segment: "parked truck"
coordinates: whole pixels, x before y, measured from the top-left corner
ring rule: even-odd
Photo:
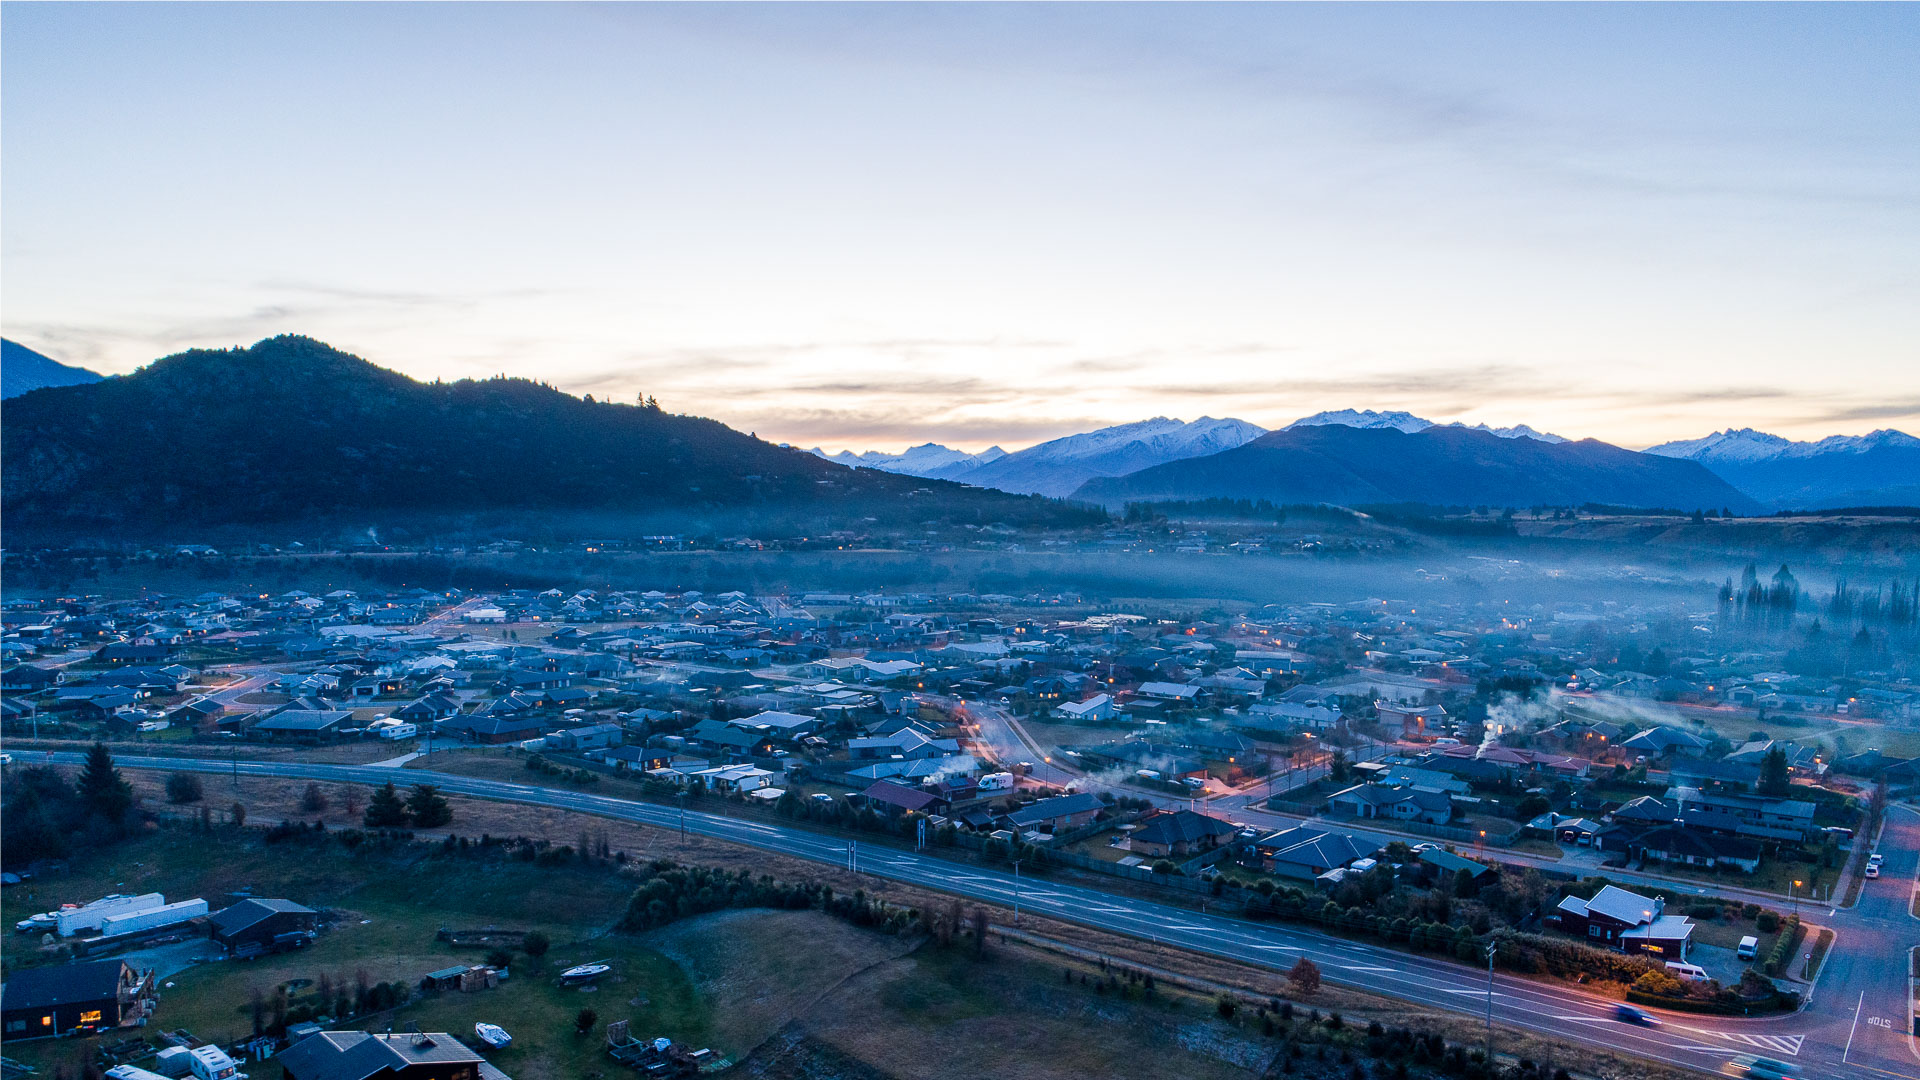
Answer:
[[[103,930],[106,920],[118,916],[160,908],[167,903],[160,892],[138,895],[111,895],[77,908],[63,909],[55,914],[55,929],[60,936],[67,937],[89,930]]]
[[[185,923],[208,914],[209,906],[205,900],[196,898],[145,910],[110,916],[101,925],[102,936],[111,937],[159,929]]]

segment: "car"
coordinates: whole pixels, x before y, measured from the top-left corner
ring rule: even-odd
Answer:
[[[1853,835],[1853,830],[1849,828],[1838,826],[1831,826],[1823,829],[1824,832],[1838,839],[1852,839]]]
[[[1735,1068],[1735,1075],[1748,1077],[1754,1080],[1798,1080],[1788,1064],[1773,1059],[1741,1056],[1730,1062]]]
[[[1741,960],[1751,960],[1757,956],[1758,946],[1758,936],[1745,936],[1740,939],[1736,953],[1737,958]]]
[[[1881,865],[1884,859],[1884,855],[1876,852],[1870,855],[1868,859],[1868,865],[1873,866],[1877,866]]]
[[[1880,864],[1870,863],[1865,868],[1865,877],[1869,879],[1877,879],[1880,874]]]
[[[1621,1022],[1645,1026],[1659,1026],[1662,1022],[1655,1016],[1634,1006],[1622,1003],[1617,1006],[1615,1012],[1615,1018]]]
[[[834,801],[833,796],[825,793],[816,793],[810,796],[813,801],[821,803],[831,803]]]
[[[1707,981],[1710,977],[1704,969],[1694,964],[1678,961],[1669,961],[1664,963],[1664,967],[1668,973],[1679,979],[1687,981]]]

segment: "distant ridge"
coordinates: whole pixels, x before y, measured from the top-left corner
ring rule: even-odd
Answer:
[[[1113,507],[1125,502],[1216,498],[1265,499],[1275,503],[1320,502],[1337,504],[1406,503],[1516,507],[1597,503],[1625,507],[1756,510],[1758,504],[1699,464],[1630,451],[1594,440],[1551,442],[1533,438],[1511,438],[1457,426],[1430,426],[1410,433],[1393,426],[1365,428],[1328,424],[1289,427],[1215,455],[1158,466],[1121,477],[1090,480],[1074,496]]]
[[[874,450],[857,454],[850,450],[830,455],[817,446],[808,452],[827,460],[850,467],[864,467],[936,479],[957,479],[969,471],[1007,456],[1007,452],[996,445],[978,454],[971,454],[928,441],[896,455]]]
[[[940,518],[1018,523],[1074,517],[1076,512],[1057,504],[867,469],[847,469],[801,451],[773,446],[709,419],[667,413],[657,408],[576,398],[538,382],[508,378],[423,384],[305,337],[281,336],[245,348],[192,351],[161,359],[130,375],[88,384],[46,389],[9,401],[0,431],[0,465],[7,527],[177,527],[190,524],[238,524],[455,514],[572,510],[649,513],[660,509],[717,510],[722,527],[751,507],[785,507],[918,521]]]
[[[38,389],[98,382],[104,377],[87,369],[60,363],[32,349],[10,340],[0,338],[0,398],[12,398]]]

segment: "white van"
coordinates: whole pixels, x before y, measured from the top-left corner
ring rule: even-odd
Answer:
[[[1706,981],[1710,978],[1703,968],[1690,963],[1670,961],[1664,964],[1665,969],[1672,975],[1678,978],[1689,981]]]
[[[1754,936],[1744,936],[1739,942],[1736,954],[1739,960],[1752,960],[1757,956],[1758,938]]]

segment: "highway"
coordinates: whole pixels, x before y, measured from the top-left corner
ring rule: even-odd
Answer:
[[[1881,928],[1865,954],[1837,948],[1814,1008],[1798,1015],[1752,1020],[1669,1014],[1660,1027],[1632,1026],[1613,1020],[1614,1002],[1569,988],[1496,974],[1491,983],[1493,1011],[1501,1023],[1553,1037],[1713,1072],[1737,1054],[1757,1054],[1789,1061],[1806,1080],[1885,1076],[1920,1080],[1920,1063],[1906,1034],[1905,950],[1890,955],[1888,941],[1920,942],[1920,922],[1890,924],[1879,906],[1892,895],[1903,916],[1920,834],[1920,815],[1896,811],[1887,833],[1899,841],[1881,881],[1867,883],[1875,908],[1862,925]],[[1295,926],[1247,922],[1043,879],[1019,881],[1007,873],[873,844],[859,850],[858,867],[864,874],[1011,907],[1017,897],[1022,911],[1284,972],[1302,955],[1320,965],[1327,980],[1426,1006],[1479,1016],[1486,1007],[1489,981],[1485,970],[1329,936]],[[436,784],[449,793],[572,810],[696,834],[838,866],[849,863],[849,841],[797,827],[770,824],[599,795],[411,769],[407,781]],[[379,784],[395,778],[394,770],[376,767],[280,761],[230,761],[128,756],[116,760],[124,768]],[[58,752],[21,757],[22,763],[79,764],[82,754]],[[1892,1018],[1893,1031],[1853,1020],[1856,988],[1866,1017]]]

